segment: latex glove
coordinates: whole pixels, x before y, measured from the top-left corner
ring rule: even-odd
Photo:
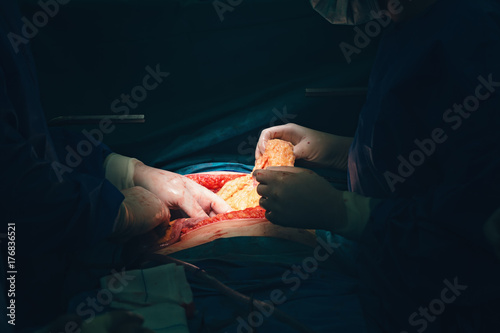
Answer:
[[[256,180],[260,183],[257,188],[257,193],[263,197],[259,200],[260,206],[266,210],[266,218],[273,223],[289,227],[331,230],[342,228],[346,223],[346,214],[342,199],[342,191],[337,190],[326,180],[310,170],[292,167],[270,167],[264,170],[256,170],[253,174]]]
[[[232,210],[230,206],[221,198],[211,191],[200,185],[188,178],[181,175],[163,170],[150,167],[138,161],[136,162],[134,176],[134,183],[147,189],[158,196],[170,209],[180,209],[191,217],[205,217],[227,212]]]
[[[486,222],[483,227],[483,229],[485,236],[493,248],[498,258],[500,259],[500,209],[497,209],[492,215]]]
[[[154,194],[142,187],[137,186],[127,189],[121,191],[125,198],[121,205],[119,213],[115,223],[112,238],[121,241],[125,241],[135,236],[146,232],[152,229],[161,223],[170,219],[170,213],[165,203]]]
[[[344,137],[317,131],[294,124],[290,123],[289,124],[272,127],[262,131],[257,146],[255,154],[257,160],[265,151],[266,142],[271,139],[280,139],[291,142],[294,146],[294,154],[297,160],[303,160],[308,162],[312,165],[320,167],[329,167],[347,171],[348,155],[349,149],[353,139],[349,137]]]
[[[131,312],[121,311],[114,311],[98,316],[88,323],[83,323],[81,318],[76,315],[68,315],[60,317],[47,327],[35,333],[65,332],[96,333],[153,333],[153,331],[142,326],[144,319],[140,316]]]
[[[114,153],[112,153],[107,156],[104,163],[105,173],[105,178],[113,184],[114,186],[120,190],[126,189],[135,186],[133,181],[133,177],[135,170],[135,165],[140,162],[136,159],[128,157]]]
[[[367,224],[372,210],[381,200],[361,196],[355,193],[337,190],[326,180],[310,170],[292,167],[270,167],[264,170],[256,170],[253,174],[256,180],[260,183],[257,188],[257,192],[261,195],[260,206],[266,210],[266,217],[270,222],[284,226],[309,229],[319,229],[328,230],[350,239],[356,240],[360,239]]]

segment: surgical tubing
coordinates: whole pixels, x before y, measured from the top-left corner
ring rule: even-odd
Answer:
[[[187,272],[191,273],[202,282],[203,282],[235,302],[240,304],[264,307],[269,306],[267,303],[247,296],[227,286],[214,277],[209,274],[204,270],[190,263],[186,262],[170,257],[157,254],[149,254],[146,258],[156,262],[167,263],[174,263],[183,266]],[[294,329],[298,332],[305,333],[313,333],[313,331],[302,324],[302,323],[280,310],[275,308],[272,314],[278,320]]]

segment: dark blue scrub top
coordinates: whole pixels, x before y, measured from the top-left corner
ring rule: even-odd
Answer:
[[[16,329],[39,325],[53,319],[55,315],[65,310],[63,294],[64,285],[76,282],[64,280],[71,254],[84,249],[105,239],[110,235],[123,195],[104,178],[103,161],[110,152],[104,145],[94,145],[91,153],[83,157],[82,161],[67,169],[67,146],[78,152],[78,145],[87,138],[62,131],[49,132],[41,105],[34,65],[28,44],[14,42],[23,37],[21,29],[21,15],[14,0],[1,0],[0,5],[0,166],[1,188],[0,197],[1,233],[7,233],[7,223],[16,223],[16,258],[18,274],[16,284]],[[6,253],[6,242],[2,242],[2,258]]]
[[[363,283],[361,294],[367,316],[373,331],[396,332],[459,332],[482,332],[496,326],[497,332],[500,297],[500,263],[483,236],[482,227],[487,218],[500,206],[500,3],[492,0],[439,0],[424,13],[409,21],[391,25],[383,36],[371,75],[366,105],[361,113],[349,160],[349,184],[352,191],[368,196],[385,199],[373,212],[365,232],[358,264]],[[448,283],[467,286],[465,291],[457,290],[458,296],[449,290]],[[436,300],[428,317],[418,310]],[[448,304],[442,298],[455,300]],[[445,304],[445,310],[441,311],[440,304]]]

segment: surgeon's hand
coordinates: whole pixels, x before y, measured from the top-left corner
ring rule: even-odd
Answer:
[[[260,200],[260,206],[266,210],[266,218],[271,222],[282,226],[312,229],[321,229],[334,231],[343,229],[347,222],[346,213],[341,191],[337,190],[326,180],[310,170],[292,167],[270,167],[264,170],[257,170],[252,174],[259,183],[257,190],[258,194],[262,196]]]
[[[500,209],[497,209],[486,222],[483,227],[483,231],[487,239],[493,248],[498,258],[500,259]]]
[[[121,241],[126,241],[134,236],[145,233],[165,221],[169,221],[170,217],[170,213],[166,204],[157,196],[143,187],[136,186],[121,191],[125,198],[120,208],[118,217],[115,222],[115,227],[111,238]]]
[[[167,205],[169,209],[180,209],[190,217],[205,217],[227,212],[232,210],[230,206],[221,198],[212,192],[188,178],[181,175],[163,170],[150,167],[137,160],[135,167],[134,176],[133,180],[135,185],[143,187],[156,195]]]
[[[303,160],[311,163],[312,166],[323,167],[329,167],[342,170],[347,170],[348,156],[348,151],[353,139],[349,137],[344,137],[317,131],[294,124],[290,123],[289,124],[273,127],[263,130],[260,136],[255,153],[256,160],[265,152],[265,146],[268,140],[273,139],[280,139],[291,142],[294,146],[294,154],[297,160]]]

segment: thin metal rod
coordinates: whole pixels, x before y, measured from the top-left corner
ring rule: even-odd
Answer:
[[[367,92],[367,87],[354,87],[350,88],[305,88],[305,97],[321,97],[342,96],[366,96]]]
[[[114,124],[126,124],[145,123],[145,116],[142,114],[135,115],[102,115],[68,116],[60,116],[52,119],[48,121],[48,126],[57,126],[78,125],[95,124],[99,124],[103,120],[110,121]]]

